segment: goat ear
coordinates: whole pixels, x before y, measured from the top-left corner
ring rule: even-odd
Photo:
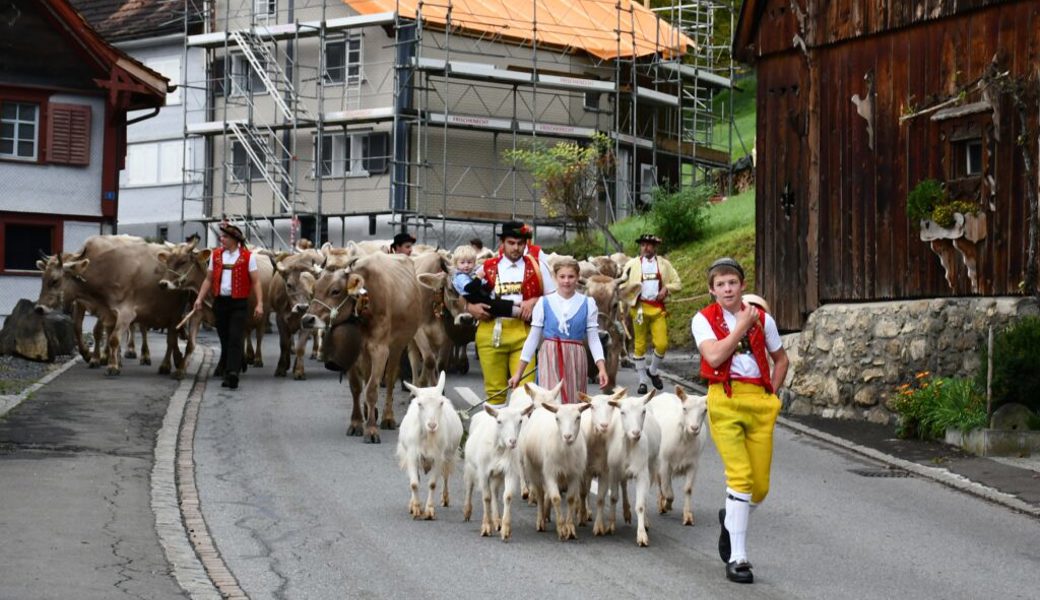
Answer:
[[[657,390],[655,389],[651,389],[648,394],[644,397],[643,396],[642,403],[644,404],[648,403],[655,395]]]
[[[591,408],[591,404],[582,404],[579,409],[579,413]]]
[[[498,415],[498,411],[490,405],[486,403],[484,405],[484,409],[486,413],[493,417],[497,417]]]
[[[583,392],[579,392],[579,398],[582,402],[587,403],[591,402],[592,398],[590,396]]]
[[[615,408],[620,408],[620,403],[615,400],[611,400],[607,403],[611,406]]]
[[[619,387],[614,389],[616,390],[612,396],[612,400],[620,400],[627,395],[627,388]]]
[[[557,413],[558,412],[558,408],[554,405],[545,402],[541,402],[540,404],[542,408],[543,408],[553,413]]]
[[[531,404],[521,412],[522,417],[523,416],[528,416],[533,412],[535,408],[535,404]]]
[[[687,393],[683,387],[679,385],[676,385],[675,392],[681,401],[685,401],[687,397]]]

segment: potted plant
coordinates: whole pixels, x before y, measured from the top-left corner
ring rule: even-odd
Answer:
[[[963,238],[973,243],[985,238],[986,220],[985,213],[981,212],[977,203],[969,200],[951,198],[942,184],[935,179],[927,179],[918,183],[907,196],[907,215],[910,220],[919,224],[921,241],[931,241],[941,239],[956,239]]]

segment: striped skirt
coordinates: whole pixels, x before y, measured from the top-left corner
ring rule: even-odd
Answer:
[[[549,388],[556,386],[561,380],[564,382],[560,397],[562,403],[579,403],[578,393],[587,391],[588,372],[585,345],[584,341],[549,338],[545,338],[542,343],[538,353],[537,381],[539,386]]]

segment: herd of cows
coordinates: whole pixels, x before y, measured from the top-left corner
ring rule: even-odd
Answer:
[[[409,358],[415,386],[431,386],[440,370],[467,371],[466,345],[473,341],[476,325],[451,282],[451,253],[419,244],[410,256],[390,254],[387,241],[348,242],[345,247],[297,248],[291,253],[274,254],[260,249],[257,264],[264,291],[264,315],[247,323],[246,360],[249,367],[263,367],[261,343],[272,312],[279,333],[280,355],[273,375],[305,378],[304,359],[307,342],[314,339],[313,357],[321,356],[327,367],[346,372],[354,400],[348,435],[364,435],[366,442],[379,443],[379,428],[394,429],[393,394],[403,354]],[[108,375],[118,375],[124,355],[120,350],[124,339],[132,349],[134,327],[142,333],[141,363],[150,364],[146,331],[164,329],[168,345],[158,373],[183,377],[202,322],[213,322],[210,308],[194,314],[190,307],[207,273],[211,249],[198,248],[195,243],[151,243],[135,236],[100,235],[89,238],[80,250],[48,257],[36,263],[43,273],[36,311],[62,310],[74,316],[79,351],[93,368],[106,363]],[[631,336],[623,298],[639,290],[624,288],[619,274],[628,257],[617,254],[581,261],[583,289],[598,303],[600,332],[612,389],[621,357]],[[97,316],[92,350],[80,334],[85,313]],[[376,404],[380,385],[385,380],[386,396],[380,421]],[[251,297],[248,315],[253,315],[254,301]]]

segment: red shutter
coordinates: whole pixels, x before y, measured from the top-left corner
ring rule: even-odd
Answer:
[[[91,107],[82,105],[49,104],[48,109],[47,156],[49,163],[87,166],[90,162]]]

